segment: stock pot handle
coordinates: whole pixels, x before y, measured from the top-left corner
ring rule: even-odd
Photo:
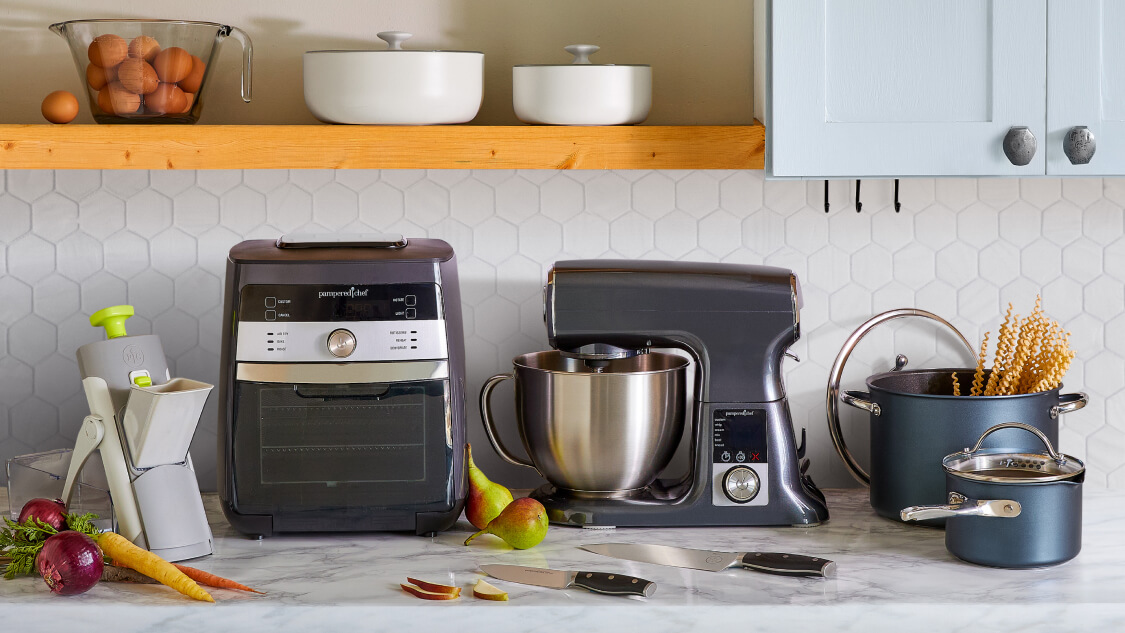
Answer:
[[[1050,413],[1050,418],[1055,419],[1060,415],[1076,411],[1085,407],[1088,403],[1088,395],[1084,392],[1078,392],[1070,394],[1061,394],[1059,397],[1059,403],[1051,408]]]
[[[505,373],[492,376],[485,382],[480,393],[479,402],[481,416],[489,441],[498,454],[506,461],[514,465],[523,466],[535,469],[535,467],[530,461],[522,459],[509,452],[503,445],[495,425],[491,410],[490,400],[492,392],[503,380],[514,379],[514,373]]]
[[[847,448],[840,424],[839,411],[839,403],[842,399],[849,404],[875,413],[874,404],[854,397],[850,394],[840,395],[840,383],[844,367],[853,350],[869,331],[885,322],[905,317],[920,317],[930,319],[948,327],[964,345],[970,356],[975,358],[976,350],[954,326],[936,314],[920,309],[907,308],[887,311],[873,317],[861,325],[846,341],[834,362],[829,375],[826,398],[828,427],[835,449],[854,478],[865,486],[870,484],[870,478]],[[869,409],[862,404],[871,404],[873,408]],[[896,364],[896,369],[902,368]]]

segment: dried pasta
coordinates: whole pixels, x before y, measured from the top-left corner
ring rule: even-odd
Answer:
[[[1013,306],[1009,303],[1004,319],[997,334],[993,365],[986,381],[984,377],[986,356],[991,332],[986,332],[980,350],[969,396],[1013,395],[1046,391],[1058,388],[1076,354],[1069,346],[1070,333],[1065,331],[1059,323],[1048,318],[1043,311],[1041,297],[1037,297],[1034,309],[1026,319],[1013,312]],[[954,395],[961,395],[960,386],[955,373],[953,380]]]

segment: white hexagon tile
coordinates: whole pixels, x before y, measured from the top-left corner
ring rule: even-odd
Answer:
[[[538,483],[534,473],[506,465],[488,448],[475,403],[477,391],[488,375],[509,369],[512,355],[546,348],[539,290],[546,271],[557,259],[585,257],[688,259],[782,265],[797,270],[804,288],[803,337],[794,348],[802,363],[787,361],[786,370],[794,422],[808,431],[813,476],[822,486],[852,486],[828,439],[823,402],[828,369],[847,335],[876,311],[915,305],[944,315],[973,340],[996,328],[1007,301],[1026,312],[1041,292],[1047,312],[1071,330],[1077,355],[1065,388],[1089,392],[1091,406],[1062,420],[1061,449],[1089,462],[1089,486],[1125,485],[1125,179],[915,179],[902,181],[902,213],[893,212],[889,182],[865,182],[863,214],[855,213],[853,184],[834,183],[826,216],[821,182],[765,182],[761,172],[489,172],[415,171],[0,172],[0,458],[70,445],[81,420],[82,406],[74,350],[99,336],[85,319],[100,307],[129,301],[139,309],[130,331],[161,335],[174,372],[212,383],[218,381],[224,261],[227,250],[240,239],[274,237],[282,232],[387,230],[447,239],[459,253],[468,358],[470,439],[479,446],[473,456],[495,476],[520,487]],[[844,372],[845,386],[860,386],[865,375],[888,368],[897,352],[908,354],[914,367],[966,363],[951,337],[924,324],[899,324],[865,338]],[[215,487],[216,391],[205,413],[192,451],[203,488]],[[851,444],[865,457],[866,421],[847,411],[844,423]],[[517,443],[510,406],[497,406],[503,437]],[[497,402],[510,402],[511,392],[501,387]]]

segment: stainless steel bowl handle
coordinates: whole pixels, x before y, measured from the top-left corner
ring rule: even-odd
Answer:
[[[498,454],[506,461],[514,465],[523,466],[535,469],[534,464],[527,460],[521,459],[508,451],[503,445],[495,425],[491,411],[490,400],[492,392],[499,383],[508,379],[514,379],[514,374],[509,373],[495,375],[489,378],[483,386],[480,395],[480,408],[481,416],[486,433],[491,444]]]
[[[1049,439],[1040,429],[1027,424],[1015,422],[1008,422],[995,425],[986,430],[980,437],[972,448],[967,448],[963,451],[966,456],[971,456],[980,450],[983,443],[987,436],[997,431],[1011,428],[1024,430],[1032,433],[1037,436],[1044,445],[1050,457],[1057,463],[1065,463],[1066,459],[1056,451]]]
[[[966,499],[960,503],[944,505],[913,506],[905,508],[900,512],[900,518],[904,521],[918,521],[959,516],[980,516],[1002,518],[1013,518],[1019,516],[1022,510],[1021,504],[1014,500],[976,500]]]
[[[954,326],[942,318],[928,311],[908,308],[888,311],[875,316],[864,323],[848,338],[835,360],[831,369],[828,381],[826,400],[828,425],[833,443],[838,454],[845,464],[854,478],[864,485],[869,485],[870,477],[848,451],[843,435],[839,417],[840,383],[844,367],[853,350],[869,331],[885,322],[906,317],[917,317],[928,318],[946,326],[959,338],[972,357],[976,357],[976,350]]]
[[[880,405],[870,400],[870,396],[867,392],[853,391],[847,391],[840,397],[844,403],[859,409],[867,411],[877,417],[881,415],[881,409]]]
[[[1050,411],[1050,415],[1051,419],[1056,419],[1059,415],[1069,413],[1084,408],[1088,403],[1088,395],[1084,392],[1077,392],[1072,394],[1061,394],[1059,397],[1060,403],[1052,407]]]

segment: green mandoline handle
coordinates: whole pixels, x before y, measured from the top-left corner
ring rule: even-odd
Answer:
[[[126,336],[125,321],[135,313],[133,306],[129,305],[119,305],[105,308],[96,312],[90,316],[89,320],[92,327],[104,327],[108,338],[111,339]]]

